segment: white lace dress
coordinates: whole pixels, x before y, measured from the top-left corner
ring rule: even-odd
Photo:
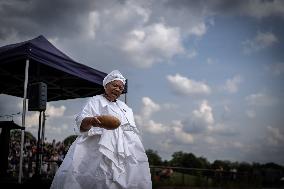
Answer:
[[[101,95],[97,95],[89,99],[88,101],[76,118],[77,130],[85,117],[109,114],[120,118],[121,122],[121,126],[114,130],[108,130],[96,127],[92,127],[88,132],[82,133],[77,138],[70,147],[65,157],[63,162],[56,173],[52,182],[51,189],[137,189],[152,189],[152,184],[148,160],[142,143],[139,136],[139,132],[135,124],[132,110],[122,101],[110,102]]]

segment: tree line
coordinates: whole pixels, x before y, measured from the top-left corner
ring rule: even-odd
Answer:
[[[264,170],[266,169],[282,171],[284,174],[284,166],[271,162],[263,164],[255,162],[251,163],[245,162],[233,162],[229,160],[216,160],[211,163],[204,157],[198,157],[192,153],[185,152],[181,151],[175,152],[172,154],[172,158],[169,160],[164,160],[159,156],[158,152],[152,149],[147,149],[146,151],[147,157],[148,155],[149,164],[153,166],[165,166],[182,167],[186,168],[209,169],[218,170],[222,169],[224,171],[230,171],[235,168],[239,172],[250,172],[258,170]],[[77,137],[77,135],[70,135],[63,140],[64,145],[70,146]],[[30,132],[25,132],[27,137],[36,140],[34,136]],[[18,133],[19,132],[15,132],[14,134]]]
[[[211,163],[204,157],[198,157],[192,153],[182,152],[184,151],[173,152],[171,160],[162,160],[157,151],[150,149],[146,150],[150,166],[155,167],[159,166],[162,167],[171,167],[175,168],[175,171],[180,172],[184,174],[196,174],[200,176],[213,179],[215,181],[222,183],[222,184],[235,182],[235,184],[244,183],[248,186],[250,185],[257,186],[284,186],[284,166],[271,162],[262,164],[257,162],[250,163],[246,162],[241,162],[226,160],[216,160]]]
[[[147,149],[146,152],[149,162],[150,165],[166,166],[181,167],[187,168],[210,169],[218,170],[222,169],[224,171],[229,171],[233,169],[237,169],[240,172],[247,172],[258,169],[273,169],[280,170],[284,172],[284,167],[281,165],[271,162],[263,164],[255,162],[251,163],[245,162],[236,162],[238,161],[233,162],[229,160],[215,160],[215,161],[211,163],[204,157],[198,157],[192,153],[189,153],[181,151],[175,152],[172,154],[172,158],[169,160],[162,160],[157,151],[151,149]]]
[[[246,162],[241,162],[226,160],[216,160],[212,162],[212,163],[208,161],[206,157],[198,157],[194,154],[189,152],[178,151],[173,153],[170,160],[164,160],[159,156],[158,152],[152,149],[147,149],[146,152],[150,166],[152,167],[153,175],[154,175],[156,171],[165,167],[172,167],[175,171],[183,174],[199,176],[196,178],[202,178],[211,179],[215,181],[220,181],[225,182],[229,179],[231,183],[232,179],[237,183],[243,183],[245,182],[250,184],[253,182],[257,184],[265,185],[269,186],[277,184],[280,185],[284,184],[284,166],[271,162],[262,164],[257,162],[250,163]],[[74,142],[78,135],[72,135],[65,138],[62,142],[67,149]],[[20,131],[11,131],[11,138],[15,140],[20,140]],[[36,141],[36,139],[30,132],[25,132],[25,140]]]

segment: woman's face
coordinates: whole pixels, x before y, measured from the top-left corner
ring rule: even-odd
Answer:
[[[109,82],[110,83],[106,84],[105,89],[105,93],[107,98],[111,101],[115,101],[122,93],[124,89],[124,85],[122,81],[118,80],[113,80],[115,81]]]

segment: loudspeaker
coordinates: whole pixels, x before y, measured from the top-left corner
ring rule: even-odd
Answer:
[[[28,110],[31,111],[42,111],[46,110],[47,94],[47,86],[45,83],[41,82],[36,82],[38,83],[33,83],[29,85],[28,94],[28,100],[29,98],[28,105]]]

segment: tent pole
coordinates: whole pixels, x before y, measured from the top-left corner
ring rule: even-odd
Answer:
[[[128,86],[128,79],[126,79],[125,86],[125,91],[124,95],[125,99],[124,98],[125,104],[127,104],[127,100]]]
[[[40,159],[40,168],[42,167],[43,163],[43,151],[44,147],[45,131],[45,125],[46,115],[44,110],[43,113],[43,118],[42,122],[41,135],[41,143],[40,148],[41,146],[40,150],[41,148],[40,152],[41,150]],[[41,174],[42,174],[41,170],[40,173]]]
[[[26,62],[25,70],[25,74],[24,91],[23,107],[22,116],[22,125],[23,129],[21,131],[21,142],[20,157],[19,174],[18,179],[18,183],[21,183],[22,181],[22,176],[23,170],[22,172],[23,156],[23,148],[24,142],[25,126],[26,108],[27,90],[28,81],[29,63],[29,59],[27,59]]]
[[[40,156],[41,152],[40,150],[41,148],[41,134],[40,136],[41,132],[42,118],[42,111],[39,111],[39,122],[38,137],[37,143],[36,164],[36,173],[35,171],[36,176],[40,176],[41,172],[41,167],[40,162],[41,154]]]

